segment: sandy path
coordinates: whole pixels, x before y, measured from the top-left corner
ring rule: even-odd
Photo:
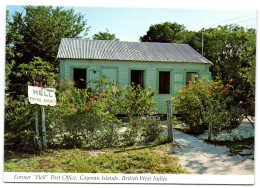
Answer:
[[[192,174],[214,174],[223,175],[227,174],[232,175],[250,175],[254,174],[254,160],[247,157],[237,156],[228,156],[229,150],[226,146],[217,146],[209,144],[195,137],[181,132],[182,131],[174,130],[174,137],[175,141],[181,145],[181,147],[174,147],[170,149],[170,152],[180,159],[180,164],[187,170]]]

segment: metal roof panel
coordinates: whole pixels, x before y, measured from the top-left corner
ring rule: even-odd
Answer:
[[[57,57],[61,59],[86,59],[107,60],[138,61],[161,62],[184,62],[207,63],[212,63],[187,44],[166,43],[148,42],[128,42],[105,40],[93,40],[73,38],[62,38],[60,44]]]

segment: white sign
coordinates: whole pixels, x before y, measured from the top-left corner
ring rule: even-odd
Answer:
[[[55,90],[54,88],[45,88],[32,86],[28,86],[28,99],[31,104],[47,105],[54,106],[56,105],[56,101]]]

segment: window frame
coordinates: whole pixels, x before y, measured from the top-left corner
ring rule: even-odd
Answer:
[[[174,69],[164,68],[166,69],[162,68],[160,68],[156,70],[156,75],[157,73],[156,79],[157,77],[156,82],[156,88],[158,92],[159,95],[171,95],[173,92],[173,86],[174,88],[173,83],[173,77]],[[159,76],[159,72],[170,72],[170,84],[169,93],[159,93],[159,82],[160,84]]]
[[[129,68],[128,74],[129,72],[128,77],[128,81],[129,85],[132,85],[131,80],[131,72],[132,70],[139,71],[143,71],[144,73],[143,80],[144,84],[143,82],[143,88],[146,88],[147,86],[147,69],[145,68]]]
[[[197,81],[199,79],[199,71],[194,71],[196,70],[192,71],[194,70],[190,70],[188,71],[184,71],[186,72],[185,75],[185,85],[188,86],[188,82],[192,80],[187,81],[187,74],[190,73],[195,73],[195,77],[197,74],[198,76],[197,78],[196,76],[194,81]]]
[[[139,82],[137,85],[139,84],[143,89],[145,85],[145,71],[143,70],[131,70],[131,71],[130,75],[131,74],[130,78],[131,86],[133,82],[132,79],[132,71],[136,71],[140,72],[137,74],[141,74],[139,73],[143,74],[142,76],[141,85]],[[140,81],[139,78],[138,81]]]
[[[72,76],[74,81],[76,82],[74,72],[75,74],[75,69],[82,69],[83,71],[83,68],[86,72],[86,76],[85,80],[86,84],[85,83],[85,88],[79,88],[82,89],[86,89],[87,87],[88,73],[88,68],[84,67],[72,67]],[[78,88],[80,87],[74,86]]]

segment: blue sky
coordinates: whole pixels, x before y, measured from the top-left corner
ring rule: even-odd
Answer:
[[[87,37],[92,37],[96,33],[101,31],[104,32],[108,29],[110,33],[114,33],[116,37],[123,41],[139,41],[140,36],[144,35],[152,24],[162,23],[167,21],[174,22],[185,25],[188,30],[198,31],[204,27],[207,28],[208,26],[215,27],[219,25],[233,24],[236,23],[247,28],[256,27],[256,10],[252,9],[196,9],[186,8],[188,9],[180,8],[138,8],[116,7],[101,7],[75,6],[65,6],[64,9],[71,8],[85,16],[88,26],[91,26]],[[15,10],[20,11],[23,10],[22,6],[9,6],[6,7],[12,14]]]

